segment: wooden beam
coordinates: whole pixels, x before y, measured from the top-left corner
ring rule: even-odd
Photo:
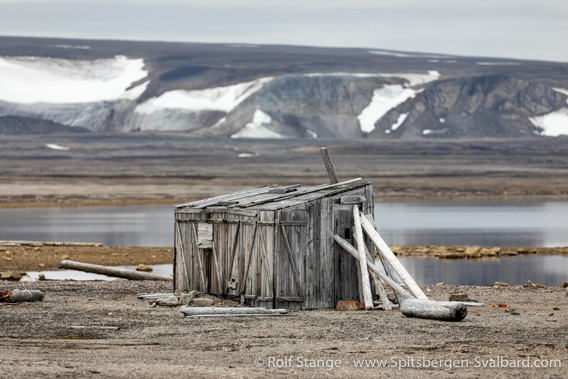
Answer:
[[[63,260],[56,266],[59,268],[69,269],[93,273],[115,277],[119,277],[134,280],[159,280],[172,281],[173,277],[149,273],[141,272],[113,267],[78,262],[67,260]]]
[[[338,182],[329,154],[327,147],[321,147],[320,150],[323,160],[327,170],[330,181],[331,184],[338,183]]]
[[[404,267],[392,252],[373,225],[366,217],[363,213],[360,218],[362,226],[366,233],[371,239],[380,252],[386,259],[402,281],[416,297],[416,298],[424,300],[429,300]]]
[[[371,264],[368,261],[367,265],[367,269],[372,272],[376,274],[382,280],[389,284],[393,289],[393,290],[398,292],[400,296],[404,299],[411,298],[415,297],[409,293],[397,283],[395,281],[378,270],[375,265]],[[359,254],[357,250],[348,242],[339,236],[334,234],[333,238],[341,247],[357,259],[359,259]]]
[[[362,299],[366,309],[373,309],[374,307],[370,285],[369,277],[367,267],[367,259],[364,245],[363,234],[360,221],[360,214],[359,209],[357,205],[353,205],[354,227],[355,231],[354,235],[357,245],[359,255],[359,259],[358,263],[360,268],[361,282],[362,287],[363,299]]]

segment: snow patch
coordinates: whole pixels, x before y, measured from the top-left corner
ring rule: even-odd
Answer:
[[[476,62],[477,65],[492,66],[502,66],[500,65],[507,66],[513,66],[520,65],[520,63],[516,62]]]
[[[269,139],[278,139],[285,138],[284,136],[267,128],[266,125],[269,125],[271,123],[272,119],[269,115],[258,109],[256,109],[251,122],[247,123],[244,128],[239,131],[231,136],[231,138],[246,138]]]
[[[428,129],[424,129],[426,130],[423,130],[422,134],[425,135],[431,134],[433,131]]]
[[[306,130],[309,135],[313,138],[315,139],[318,138],[318,137],[317,133],[314,132],[308,129]]]
[[[405,88],[399,84],[385,86],[374,90],[372,99],[368,106],[362,111],[358,118],[361,130],[366,133],[372,132],[375,128],[376,122],[392,109],[410,98],[416,97],[417,91],[410,88]]]
[[[369,52],[370,54],[390,56],[398,57],[417,58],[449,58],[453,56],[441,55],[430,54],[416,53],[405,53],[392,51],[378,50],[370,50]]]
[[[444,118],[439,118],[439,122],[441,123],[445,123],[446,119]]]
[[[245,99],[260,89],[267,83],[271,81],[273,77],[264,77],[256,80],[223,87],[217,87],[198,90],[173,90],[165,93],[159,96],[148,100],[135,108],[135,112],[141,114],[150,114],[165,109],[179,109],[191,111],[198,111],[211,110],[229,112]]]
[[[240,153],[236,156],[239,158],[246,158],[258,156],[258,153]]]
[[[564,94],[568,96],[568,90],[561,88],[552,88],[554,91]],[[568,104],[568,99],[566,101]]]
[[[148,76],[148,72],[144,69],[144,59],[130,59],[124,56],[117,56],[112,59],[100,59],[91,61],[28,57],[8,57],[0,58],[0,100],[13,103],[31,104],[36,103],[66,104],[96,102],[123,99],[135,99],[140,92],[127,89],[134,83]]]
[[[66,45],[60,44],[58,45],[52,45],[52,46],[57,48],[74,49],[82,49],[86,50],[87,49],[91,49],[91,47],[90,46],[82,45]]]
[[[399,116],[396,122],[396,123],[391,126],[391,130],[394,131],[398,129],[400,125],[402,125],[408,116],[409,114],[410,113],[400,114]]]
[[[55,144],[46,144],[45,146],[49,148],[49,149],[65,151],[71,150],[69,149],[71,148],[62,146]]]
[[[539,134],[543,136],[547,136],[556,137],[562,135],[568,135],[568,108],[563,108],[545,115],[534,117],[530,117],[529,119],[535,126],[543,129]]]

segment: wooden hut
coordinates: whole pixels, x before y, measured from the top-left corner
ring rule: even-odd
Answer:
[[[206,293],[238,298],[250,305],[271,308],[303,309],[335,307],[338,300],[359,300],[359,292],[356,260],[334,243],[332,236],[336,234],[353,243],[353,205],[357,204],[363,213],[372,214],[374,209],[373,190],[370,183],[356,184],[357,179],[346,182],[306,187],[297,185],[287,186],[269,185],[175,206],[174,291],[198,290]],[[373,251],[370,242],[368,248]]]

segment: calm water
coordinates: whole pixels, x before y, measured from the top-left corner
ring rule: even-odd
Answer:
[[[375,216],[379,230],[387,243],[391,245],[471,245],[494,246],[568,246],[568,202],[552,201],[505,201],[501,200],[445,201],[401,201],[376,203]],[[112,246],[171,246],[173,242],[173,207],[165,205],[58,208],[0,209],[0,240],[26,240],[82,242],[98,242]],[[444,281],[448,284],[485,285],[500,281],[516,284],[523,284],[529,280],[547,285],[558,285],[568,278],[568,257],[523,256],[479,261],[457,260],[447,261],[435,259],[405,258],[400,260],[419,284],[433,284]]]

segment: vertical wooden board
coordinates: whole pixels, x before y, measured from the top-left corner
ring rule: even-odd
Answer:
[[[338,258],[336,249],[332,239],[332,233],[334,229],[333,225],[332,202],[329,198],[321,199],[320,216],[320,222],[321,226],[320,235],[320,265],[321,263],[320,282],[321,294],[320,294],[318,307],[326,307],[333,308],[337,302],[337,297],[335,285],[336,281],[340,279],[337,273]]]
[[[275,225],[267,225],[262,227],[263,233],[263,238],[260,242],[264,241],[265,254],[261,254],[262,260],[266,259],[266,264],[262,266],[262,276],[261,280],[262,286],[262,290],[260,296],[267,297],[273,297],[274,255],[274,233]],[[264,211],[258,213],[259,220],[260,222],[274,223],[275,219],[275,215],[273,211]]]
[[[321,294],[320,282],[321,278],[320,251],[320,232],[321,228],[319,214],[321,205],[319,200],[310,202],[306,222],[307,245],[306,250],[306,279],[304,288],[306,300],[305,304],[306,308],[316,308],[320,306],[319,301]]]
[[[186,291],[188,290],[183,269],[183,260],[180,254],[186,254],[183,250],[182,246],[183,244],[181,228],[182,224],[176,221],[174,224],[174,266],[173,270],[174,276],[174,291]],[[177,255],[180,255],[179,260],[178,259]]]

